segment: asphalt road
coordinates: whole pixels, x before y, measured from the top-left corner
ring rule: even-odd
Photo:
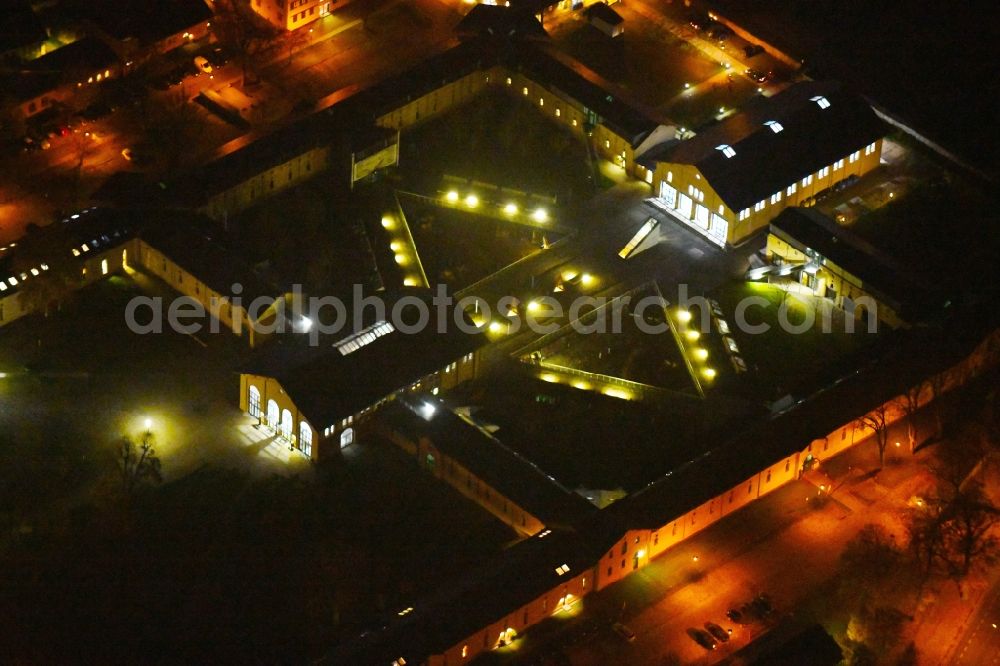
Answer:
[[[957,666],[988,666],[1000,664],[1000,579],[996,579],[987,592],[980,606],[967,623],[954,651],[946,663]]]

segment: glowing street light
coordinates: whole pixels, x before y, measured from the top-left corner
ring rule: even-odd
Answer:
[[[533,211],[531,216],[534,221],[541,223],[547,222],[549,218],[547,211],[543,208],[538,208]]]
[[[693,355],[699,360],[703,361],[708,358],[708,351],[703,348],[697,348],[693,351]]]
[[[456,203],[459,198],[458,192],[453,190],[447,192],[445,198],[450,203]]]
[[[402,265],[406,264],[406,257],[405,255],[401,253],[396,253],[398,254],[395,254],[394,258],[397,264]]]
[[[479,205],[479,201],[478,197],[474,194],[468,194],[465,199],[465,205],[470,208],[474,208]]]
[[[688,340],[693,342],[698,340],[700,337],[700,333],[695,330],[689,330],[685,332],[685,336]]]
[[[151,431],[153,423],[152,419],[148,417],[147,416],[144,420],[144,428],[147,432]]]
[[[676,316],[679,321],[683,323],[687,323],[691,320],[692,316],[689,310],[683,309],[679,309]]]
[[[503,210],[505,214],[510,215],[515,215],[518,211],[518,206],[514,203],[509,203],[505,205]]]
[[[536,312],[542,305],[536,300],[532,300],[528,302],[526,307],[528,312]]]
[[[710,380],[715,378],[716,374],[716,370],[712,368],[706,368],[701,372],[705,378]]]
[[[381,219],[381,223],[384,228],[388,229],[392,228],[393,224],[393,219],[388,216],[383,216]]]
[[[586,287],[591,285],[594,280],[594,276],[588,273],[583,273],[580,279],[581,285]]]

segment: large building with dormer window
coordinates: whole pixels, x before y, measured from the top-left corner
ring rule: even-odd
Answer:
[[[787,206],[810,206],[826,191],[850,182],[879,166],[884,126],[867,103],[835,82],[809,82],[798,83],[770,98],[759,98],[736,114],[689,139],[662,144],[641,155],[638,162],[653,172],[654,204],[720,246],[736,244],[763,229]]]

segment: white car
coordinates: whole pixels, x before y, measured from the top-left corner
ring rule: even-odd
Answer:
[[[213,73],[213,69],[212,65],[206,57],[199,55],[194,58],[194,63],[197,68],[202,72],[209,74]]]

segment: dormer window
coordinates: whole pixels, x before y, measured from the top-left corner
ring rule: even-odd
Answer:
[[[769,120],[764,123],[764,125],[770,128],[774,133],[778,133],[782,131],[784,127],[777,121],[773,120]]]
[[[810,100],[816,103],[821,109],[825,109],[829,108],[831,104],[825,96],[815,96],[810,98]]]
[[[723,144],[716,147],[717,150],[721,151],[726,158],[730,158],[735,155],[735,151],[729,144]]]

